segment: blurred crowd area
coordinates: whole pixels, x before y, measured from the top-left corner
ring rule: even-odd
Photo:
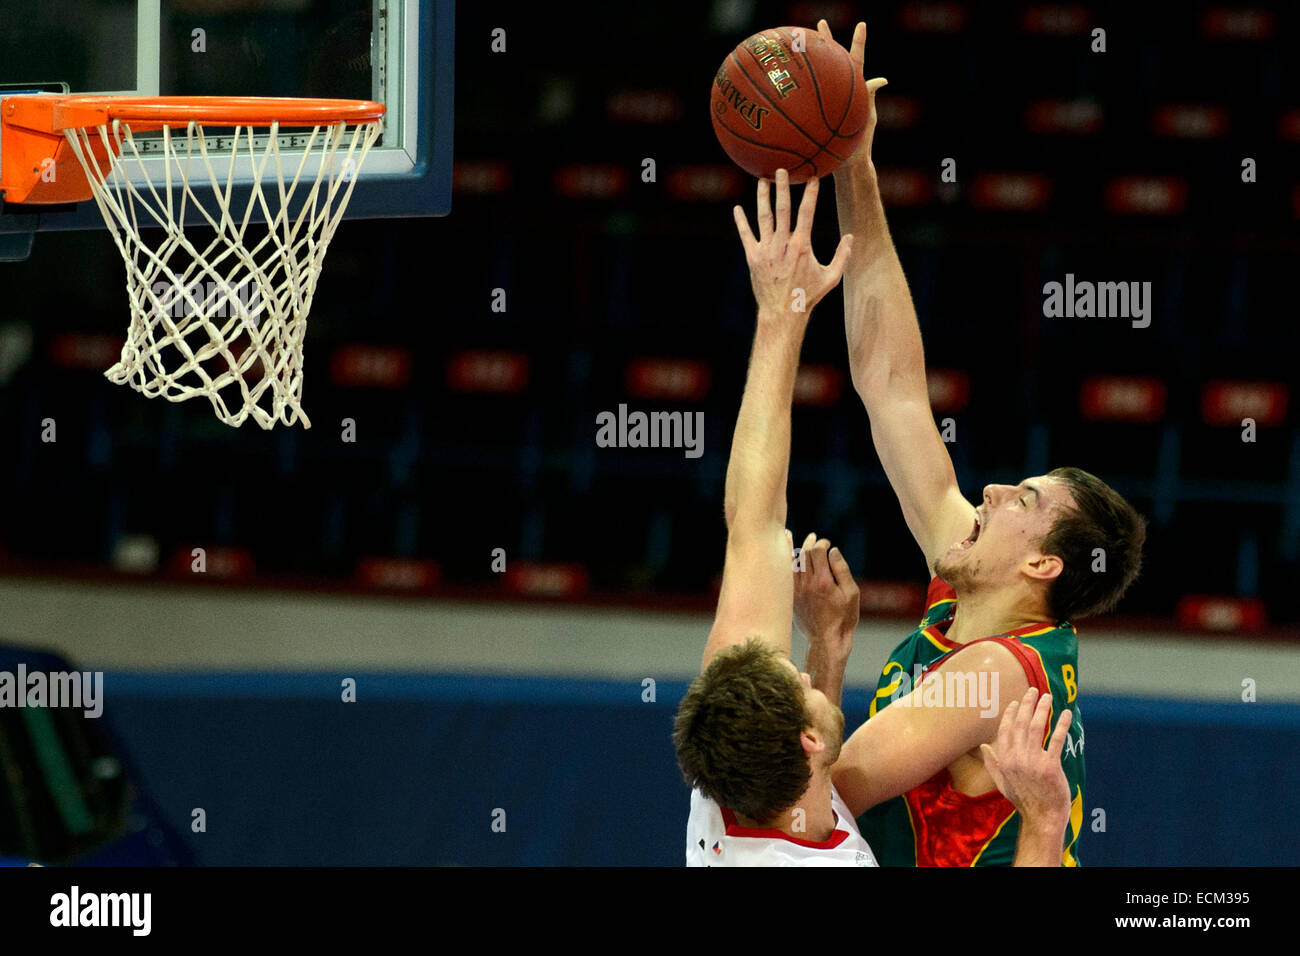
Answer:
[[[568,12],[457,5],[455,205],[448,219],[345,222],[332,243],[308,325],[304,401],[312,428],[227,429],[201,400],[175,406],[106,382],[129,318],[120,259],[106,232],[39,234],[30,262],[0,266],[0,433],[5,437],[0,555],[8,572],[192,576],[199,547],[207,576],[254,584],[708,603],[722,562],[722,482],[748,355],[753,299],[729,207],[753,208],[752,181],[728,163],[711,131],[706,98],[717,63],[754,29],[827,19],[845,42],[861,9],[856,3],[714,3],[572,5]],[[1291,596],[1300,577],[1300,431],[1294,399],[1300,162],[1300,12],[1286,6],[1073,4],[884,3],[870,6],[867,75],[886,75],[874,151],[890,221],[923,328],[936,419],[952,421],[952,454],[965,492],[1074,464],[1109,481],[1151,519],[1146,570],[1120,610],[1238,634],[1300,624]],[[927,576],[871,447],[867,418],[849,380],[838,293],[813,315],[796,400],[789,500],[792,531],[830,536],[862,577],[868,611],[913,611]],[[1151,283],[1151,322],[1044,316],[1044,285],[1075,280]],[[628,410],[703,412],[703,450],[598,447],[597,415]],[[828,259],[837,234],[831,188],[823,190],[815,246]],[[493,29],[505,29],[505,52],[492,52]],[[57,442],[42,441],[45,419],[56,422]]]

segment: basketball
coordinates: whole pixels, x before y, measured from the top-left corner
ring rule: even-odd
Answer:
[[[855,152],[866,129],[870,104],[863,75],[855,68],[847,50],[810,28],[780,27],[762,31],[744,40],[727,56],[715,75],[711,98],[712,123],[721,146],[736,164],[755,177],[773,178],[777,169],[786,168],[793,184],[832,173]]]

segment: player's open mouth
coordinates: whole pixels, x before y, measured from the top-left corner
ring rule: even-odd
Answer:
[[[978,538],[981,530],[981,522],[979,514],[977,510],[971,534],[958,545],[959,549],[964,550],[971,548]]]

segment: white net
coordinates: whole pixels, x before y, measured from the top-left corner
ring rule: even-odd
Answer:
[[[306,321],[328,244],[347,206],[362,162],[381,131],[378,123],[320,125],[301,135],[305,149],[288,181],[281,162],[279,127],[236,127],[219,137],[234,148],[212,157],[202,124],[191,122],[182,132],[164,128],[159,139],[136,138],[127,124],[115,120],[109,125],[64,131],[85,171],[96,201],[125,261],[131,320],[120,361],[105,373],[110,380],[174,402],[207,397],[220,421],[238,428],[250,415],[261,428],[310,422],[301,406]],[[236,197],[236,168],[241,159],[252,166],[252,184],[240,209],[230,208]],[[92,136],[100,137],[110,157],[102,172],[92,153]],[[186,215],[193,209],[206,223],[187,236]],[[164,170],[150,177],[146,160],[161,153]],[[252,222],[258,212],[266,225]]]

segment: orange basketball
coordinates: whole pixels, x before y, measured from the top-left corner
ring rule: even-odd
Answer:
[[[869,113],[868,93],[861,71],[855,69],[847,50],[810,28],[779,27],[759,32],[740,43],[718,69],[711,92],[712,125],[723,148],[735,163],[755,177],[772,178],[778,168],[787,168],[792,184],[831,173],[855,152],[865,131]]]

